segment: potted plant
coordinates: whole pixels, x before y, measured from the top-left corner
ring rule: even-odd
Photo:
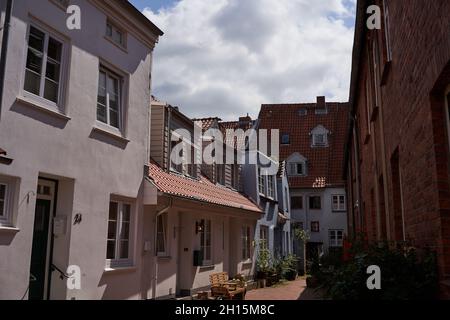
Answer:
[[[295,280],[297,276],[297,263],[298,259],[293,255],[289,253],[281,262],[281,273],[284,279],[291,281]]]

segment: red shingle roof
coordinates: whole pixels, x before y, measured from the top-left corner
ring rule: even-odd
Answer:
[[[209,118],[196,118],[191,120],[196,121],[201,121],[202,125],[203,132],[211,128],[212,125],[217,121],[221,121],[221,119],[217,117],[211,117]]]
[[[232,137],[226,135],[226,130],[232,129],[233,130],[242,129],[244,132],[250,129],[254,126],[255,121],[251,120],[251,118],[240,118],[241,121],[237,121],[221,122],[219,124],[220,130],[221,130],[224,137],[224,140],[226,144],[235,147],[233,148],[237,148],[238,144],[241,146],[244,146],[245,140],[245,135],[239,135],[238,137],[234,137],[234,144],[231,138]]]
[[[305,177],[289,177],[290,188],[306,188],[344,185],[342,174],[344,154],[344,146],[349,113],[348,103],[326,103],[327,109],[327,114],[315,114],[316,104],[312,103],[310,104],[284,104],[262,105],[259,117],[259,128],[264,129],[280,129],[280,135],[289,133],[290,145],[280,145],[280,161],[285,160],[294,153],[298,152],[307,159],[307,171],[308,175]],[[328,137],[329,147],[321,148],[312,148],[310,132],[319,125],[323,126],[331,132]],[[306,115],[299,115],[299,109],[303,109],[307,111]]]
[[[176,174],[163,171],[158,165],[151,163],[149,170],[149,176],[159,190],[164,193],[200,201],[236,208],[257,212],[262,212],[260,208],[254,203],[243,195],[236,191],[220,186],[216,185],[209,181],[206,177],[202,176],[199,180],[189,178]]]

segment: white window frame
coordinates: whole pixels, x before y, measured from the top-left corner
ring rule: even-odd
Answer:
[[[341,194],[333,194],[331,198],[332,211],[338,212],[341,211],[346,211],[346,199],[345,195]],[[337,202],[335,205],[335,200],[337,200]],[[340,201],[343,200],[342,202]]]
[[[156,250],[156,255],[160,257],[164,257],[169,256],[168,245],[167,228],[168,230],[168,213],[163,213],[156,216],[156,242],[155,240],[156,245],[155,252]],[[159,250],[158,245],[158,235],[162,233],[163,245],[164,249],[163,251]],[[159,230],[159,219],[162,219],[162,230]]]
[[[100,78],[101,73],[105,73],[105,86],[106,84],[105,93],[106,105],[104,106],[106,109],[106,122],[101,121],[98,117],[97,110],[99,102],[97,97],[96,110],[96,119],[97,123],[100,123],[116,130],[123,131],[124,115],[124,108],[123,93],[125,78],[113,70],[101,63],[99,67],[98,80]],[[110,116],[110,107],[108,87],[108,76],[118,81],[118,108],[117,112],[118,116],[118,127],[111,125]],[[100,88],[98,83],[97,96]]]
[[[328,233],[329,241],[329,247],[342,247],[343,245],[344,231],[341,229],[330,229]],[[340,240],[338,235],[340,232]]]
[[[12,227],[13,209],[14,198],[15,192],[15,184],[12,179],[1,176],[0,177],[0,185],[3,185],[5,188],[5,194],[4,203],[3,214],[0,218],[0,227]]]
[[[21,98],[35,106],[59,113],[65,113],[65,102],[66,84],[69,65],[69,59],[68,55],[69,49],[68,40],[61,35],[54,33],[50,28],[34,19],[31,19],[28,24],[27,29],[27,33],[24,45],[24,52],[20,91]],[[25,90],[25,80],[27,68],[29,41],[31,26],[44,34],[44,38],[43,53],[40,78],[40,91],[39,95],[33,93]],[[45,81],[46,77],[48,42],[50,37],[62,44],[61,51],[60,71],[59,73],[57,102],[52,101],[44,98]],[[35,73],[34,71],[29,71]]]
[[[259,194],[264,195],[266,194],[266,176],[262,174],[261,169],[258,169],[258,190]]]
[[[213,253],[212,232],[212,220],[208,219],[202,219],[202,229],[200,232],[200,249],[203,255],[202,257],[203,259],[203,266],[210,266],[212,265],[213,257]],[[206,259],[207,255],[207,248],[209,248],[210,252],[210,259]],[[209,235],[210,245],[206,246],[207,235]],[[202,237],[204,237],[203,241],[204,245],[202,245]],[[208,226],[209,224],[209,228],[208,230]]]
[[[133,266],[133,250],[132,250],[134,242],[134,206],[130,201],[126,201],[117,199],[111,199],[109,202],[109,207],[113,203],[117,203],[117,215],[115,237],[115,249],[114,258],[107,258],[107,249],[105,253],[106,259],[106,268],[116,268],[129,267]],[[120,241],[121,243],[120,235],[122,226],[123,218],[123,207],[127,204],[130,208],[129,232],[128,237],[128,258],[120,258]],[[110,222],[109,209],[108,212],[108,223],[107,230],[109,233],[109,220]],[[107,241],[109,240],[107,233]]]
[[[251,258],[251,227],[247,225],[243,225],[241,229],[241,244],[242,248],[241,253],[242,253],[241,257],[242,261],[249,261]]]
[[[270,198],[275,199],[275,180],[273,175],[268,175],[266,181],[267,179],[267,196]]]
[[[306,176],[306,162],[289,162],[288,165],[288,175],[293,176]],[[302,171],[300,173],[298,169],[300,164]]]

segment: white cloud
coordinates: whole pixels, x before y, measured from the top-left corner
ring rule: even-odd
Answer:
[[[160,99],[181,107],[181,111],[191,117],[218,116],[225,120],[232,120],[248,112],[255,117],[262,103],[313,102],[317,95],[327,95],[327,100],[344,101],[348,100],[353,32],[352,20],[355,8],[355,0],[181,0],[173,7],[154,12],[149,9],[144,9],[144,14],[166,33],[156,45],[153,68],[153,93]]]

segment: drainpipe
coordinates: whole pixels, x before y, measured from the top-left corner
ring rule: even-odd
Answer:
[[[154,264],[154,275],[152,291],[152,297],[154,301],[156,299],[156,295],[158,276],[158,258],[156,246],[157,238],[157,220],[159,216],[165,213],[171,208],[172,204],[172,198],[169,198],[169,205],[164,208],[156,213],[155,228],[155,243]]]
[[[5,20],[3,28],[3,32],[1,52],[0,61],[0,118],[1,116],[2,105],[3,99],[4,83],[6,70],[6,66],[7,50],[9,39],[9,33],[11,18],[12,16],[13,0],[7,0],[6,7],[5,16]]]

